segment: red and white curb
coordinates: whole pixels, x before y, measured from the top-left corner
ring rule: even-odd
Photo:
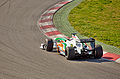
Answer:
[[[58,10],[66,4],[72,1],[73,0],[66,0],[68,1],[63,1],[58,3],[47,10],[42,14],[38,22],[39,27],[42,32],[49,38],[53,38],[52,39],[60,37],[62,38],[65,37],[67,38],[67,36],[66,36],[60,32],[56,29],[53,23],[53,17],[56,11]]]
[[[52,39],[60,37],[61,38],[66,37],[64,38],[69,38],[57,30],[53,23],[53,17],[56,12],[65,5],[73,1],[71,0],[66,0],[68,1],[63,1],[58,3],[51,7],[42,14],[38,22],[39,29],[44,33],[42,34],[45,34],[48,38],[52,38]],[[104,52],[103,57],[103,59],[108,59],[106,60],[114,61],[120,63],[120,55],[115,54],[106,52]]]
[[[114,54],[115,53],[104,52],[103,57],[104,58],[109,60],[114,61],[118,63],[120,63],[120,55]]]

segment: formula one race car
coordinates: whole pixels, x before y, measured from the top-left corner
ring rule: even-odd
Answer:
[[[76,33],[72,33],[72,37],[70,39],[64,38],[47,39],[46,40],[45,44],[41,44],[41,47],[39,47],[47,51],[52,51],[54,49],[58,50],[56,51],[67,58],[65,59],[71,60],[78,56],[87,56],[97,58],[99,59],[100,58],[103,56],[103,50],[101,45],[96,45],[95,47],[95,39],[91,38],[87,39],[79,39],[76,35]]]

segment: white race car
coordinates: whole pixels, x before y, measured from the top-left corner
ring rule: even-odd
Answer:
[[[69,60],[71,60],[75,58],[75,57],[82,56],[92,57],[97,58],[101,58],[103,55],[103,50],[101,45],[96,45],[95,47],[95,39],[91,38],[87,39],[79,39],[76,35],[76,33],[72,33],[72,37],[70,39],[62,38],[48,39],[46,39],[46,41],[43,45],[42,43],[40,48],[45,49],[47,51],[52,51],[54,47],[56,50],[57,48],[57,52],[63,55]]]

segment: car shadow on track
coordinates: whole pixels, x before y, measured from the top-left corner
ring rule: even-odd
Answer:
[[[75,59],[71,60],[68,61],[77,62],[92,62],[95,63],[93,62],[97,63],[108,62],[113,62],[113,61],[108,59],[107,57],[107,59],[105,58],[96,59],[87,57],[76,57]],[[56,50],[53,50],[52,53],[58,54]],[[60,54],[60,55],[64,57],[64,56]],[[67,60],[67,59],[66,58],[66,60]]]
[[[85,57],[81,58],[78,57],[73,60],[69,60],[71,61],[75,62],[73,61],[78,62],[92,62],[99,63],[108,62],[112,62],[114,61],[103,58],[98,59],[90,58],[85,58],[87,57],[83,58]]]

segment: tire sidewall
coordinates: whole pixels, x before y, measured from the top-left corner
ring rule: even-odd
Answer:
[[[67,47],[65,52],[65,56],[67,60],[73,60],[75,57],[75,52],[73,47]]]
[[[103,56],[103,49],[101,45],[96,45],[95,49],[95,53],[94,57],[99,59],[100,58]]]
[[[45,46],[45,50],[50,51],[54,50],[53,49],[53,40],[51,39],[46,39],[45,41],[46,45]]]

